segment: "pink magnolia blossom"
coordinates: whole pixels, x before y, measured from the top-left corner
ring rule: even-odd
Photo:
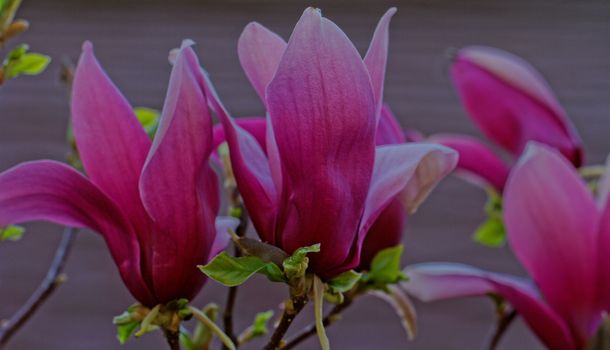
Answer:
[[[180,298],[193,299],[206,280],[195,266],[205,263],[228,243],[226,228],[235,223],[227,218],[216,221],[219,204],[218,178],[207,163],[212,149],[212,127],[206,99],[198,85],[190,61],[197,61],[195,54],[188,46],[181,49],[171,75],[167,94],[157,134],[152,142],[134,114],[130,105],[99,65],[90,43],[85,43],[74,78],[72,108],[72,120],[76,142],[87,176],[59,162],[44,160],[24,163],[0,174],[0,225],[36,220],[44,220],[69,226],[90,228],[103,236],[125,284],[136,299],[148,307]]]
[[[496,293],[506,299],[524,319],[545,345],[554,350],[584,349],[590,337],[596,332],[604,311],[610,310],[610,266],[604,257],[610,245],[610,206],[607,201],[610,178],[607,173],[597,204],[592,194],[571,163],[555,150],[543,145],[531,143],[511,173],[504,192],[504,218],[509,242],[516,256],[529,273],[538,289],[533,284],[517,278],[488,272],[459,264],[431,263],[409,266],[406,271],[411,280],[403,285],[414,296],[425,301]]]
[[[534,141],[545,144],[557,149],[578,168],[584,161],[583,147],[579,135],[547,83],[537,71],[524,60],[510,53],[490,47],[472,46],[459,50],[450,69],[453,81],[463,104],[472,120],[488,138],[516,158],[521,154],[527,142]],[[460,154],[460,160],[457,168],[470,175],[470,178],[480,180],[501,192],[509,171],[508,165],[493,151],[484,144],[473,138],[461,135],[437,135],[431,139],[456,149]]]
[[[263,241],[277,246],[290,253],[300,247],[321,243],[321,252],[310,255],[312,271],[326,279],[359,265],[362,246],[369,230],[386,208],[397,199],[407,211],[413,211],[442,177],[452,170],[457,160],[456,152],[442,146],[426,144],[404,144],[376,146],[376,132],[384,127],[393,128],[381,121],[383,83],[385,74],[389,21],[396,9],[391,9],[382,17],[365,58],[361,57],[346,35],[331,21],[321,16],[318,10],[309,7],[303,14],[287,42],[258,23],[250,23],[239,38],[238,51],[241,64],[267,109],[265,149],[230,117],[216,98],[213,102],[222,122],[238,187],[257,232]]]

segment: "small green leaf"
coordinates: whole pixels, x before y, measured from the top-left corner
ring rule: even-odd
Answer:
[[[396,283],[405,280],[406,278],[400,267],[400,259],[404,248],[402,244],[397,246],[382,250],[375,256],[371,263],[371,268],[369,272],[363,276],[363,281],[371,283],[380,286]]]
[[[133,335],[140,324],[140,322],[138,321],[133,321],[126,323],[117,325],[117,339],[119,340],[120,344],[125,344],[128,339]]]
[[[191,338],[191,335],[186,328],[181,327],[180,330],[180,336],[179,338],[181,346],[186,350],[198,350],[193,342]]]
[[[9,59],[8,63],[5,66],[5,73],[7,78],[10,79],[16,77],[20,75],[37,75],[43,72],[51,61],[51,58],[48,56],[36,53],[26,53],[15,59]]]
[[[345,272],[334,278],[328,282],[329,287],[335,292],[339,293],[343,293],[348,291],[352,289],[360,279],[362,276],[362,274],[352,270]]]
[[[16,241],[22,238],[23,235],[25,231],[25,228],[20,226],[13,225],[2,228],[0,228],[0,241],[10,240],[11,241]]]
[[[272,318],[274,314],[273,310],[269,310],[265,312],[257,313],[254,320],[252,333],[254,337],[265,335],[268,331],[267,322]]]
[[[492,215],[482,224],[478,227],[473,236],[474,240],[479,243],[489,247],[496,248],[500,247],[504,245],[506,241],[506,237],[505,230],[502,218],[500,216]]]
[[[12,50],[8,54],[4,63],[6,65],[8,62],[18,60],[24,55],[26,54],[30,47],[26,44],[21,44],[17,46]]]
[[[300,277],[305,275],[308,265],[309,259],[307,258],[307,254],[312,253],[316,253],[320,251],[320,244],[315,244],[310,246],[298,248],[291,256],[285,259],[283,263],[284,271],[286,276],[289,280]]]
[[[160,111],[153,109],[145,107],[135,107],[134,112],[140,123],[144,128],[150,138],[153,138],[157,130],[159,121],[161,115]]]
[[[240,285],[250,278],[254,274],[258,272],[265,274],[271,281],[283,280],[281,271],[279,267],[272,263],[267,263],[258,258],[253,256],[239,257],[234,257],[222,252],[206,265],[198,267],[200,270],[209,277],[222,284],[231,287]]]

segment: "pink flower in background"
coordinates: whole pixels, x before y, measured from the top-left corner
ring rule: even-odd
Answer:
[[[514,158],[518,158],[528,141],[534,141],[546,144],[557,149],[578,168],[584,161],[583,147],[579,135],[548,85],[539,73],[523,59],[504,51],[489,47],[473,46],[458,50],[450,71],[455,86],[470,118],[489,139],[505,150]],[[510,167],[488,147],[474,138],[462,135],[434,135],[430,140],[444,144],[457,150],[460,154],[458,169],[494,188],[501,193]]]
[[[376,147],[376,137],[382,106],[381,100],[385,70],[389,21],[395,9],[389,10],[380,22],[364,60],[343,32],[332,22],[322,17],[319,11],[309,8],[304,13],[295,28],[288,43],[259,24],[253,23],[246,27],[239,41],[238,51],[242,66],[267,109],[265,152],[259,143],[232,119],[216,98],[212,101],[221,119],[229,148],[234,174],[246,207],[261,239],[291,253],[299,247],[320,243],[322,252],[310,255],[312,271],[323,277],[328,278],[358,266],[363,243],[369,230],[379,216],[397,198],[408,212],[414,210],[441,178],[451,171],[457,160],[455,152],[442,146],[426,144],[401,144]]]
[[[409,266],[406,271],[411,280],[403,285],[412,295],[424,301],[496,293],[505,298],[524,319],[546,346],[554,350],[575,349],[584,349],[588,340],[596,331],[600,323],[602,312],[610,310],[610,266],[604,254],[610,246],[610,207],[607,199],[610,186],[610,175],[603,180],[597,203],[584,181],[580,178],[573,165],[556,151],[540,144],[530,144],[509,177],[504,193],[504,218],[509,242],[516,256],[530,274],[541,295],[536,290],[533,285],[513,277],[487,272],[459,264],[431,263]]]
[[[125,284],[136,299],[148,307],[180,298],[193,299],[206,280],[196,266],[205,263],[228,243],[226,228],[235,223],[228,219],[216,221],[219,204],[217,177],[207,163],[212,149],[212,127],[206,99],[199,88],[190,61],[198,61],[194,53],[189,47],[182,48],[172,72],[158,131],[152,143],[136,118],[130,105],[101,68],[95,57],[91,43],[85,43],[74,79],[72,107],[72,123],[78,149],[88,178],[60,162],[45,160],[24,163],[0,174],[0,225],[36,220],[45,220],[69,226],[90,228],[103,236]]]

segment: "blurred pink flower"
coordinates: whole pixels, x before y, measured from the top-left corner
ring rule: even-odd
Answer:
[[[408,212],[414,210],[438,182],[453,169],[457,160],[456,152],[442,146],[426,144],[401,144],[376,147],[376,130],[383,130],[384,137],[392,137],[391,133],[400,132],[396,125],[386,125],[382,111],[382,97],[387,54],[388,24],[396,9],[391,9],[382,17],[364,60],[343,32],[317,10],[309,8],[303,14],[296,26],[288,43],[258,23],[250,23],[239,38],[238,51],[241,64],[267,109],[265,151],[253,137],[229,116],[217,99],[213,101],[222,122],[237,183],[247,209],[261,239],[291,253],[299,247],[321,243],[321,252],[310,256],[311,266],[316,274],[328,278],[358,266],[363,243],[369,230],[383,211],[397,198]]]
[[[487,137],[516,158],[521,154],[527,142],[536,141],[557,149],[578,168],[585,161],[582,143],[577,132],[546,82],[536,70],[524,60],[510,53],[490,47],[472,46],[458,51],[450,70],[456,88],[469,116]],[[509,170],[505,162],[484,144],[473,138],[461,135],[436,135],[431,139],[455,149],[460,153],[459,169],[491,186],[501,193]]]
[[[219,204],[217,177],[207,163],[212,149],[212,126],[206,100],[198,86],[192,66],[188,62],[198,60],[190,47],[182,47],[172,72],[158,131],[152,143],[135,116],[130,105],[101,68],[94,55],[92,45],[86,42],[73,81],[72,120],[77,146],[88,177],[59,162],[44,160],[24,163],[0,174],[0,221],[2,225],[34,220],[45,220],[64,225],[89,228],[100,233],[104,238],[125,284],[136,299],[148,307],[180,298],[193,299],[205,282],[204,275],[195,267],[199,264],[204,264],[228,243],[227,227],[236,223],[229,219],[216,220]]]
[[[610,181],[610,175],[606,174],[597,205],[593,196],[570,162],[548,146],[531,143],[509,176],[504,195],[504,218],[509,242],[514,252],[531,276],[540,291],[541,297],[532,284],[518,278],[487,272],[459,264],[433,263],[414,265],[407,268],[406,272],[410,279],[404,286],[410,294],[424,301],[496,293],[505,298],[525,320],[546,346],[554,350],[575,349],[584,349],[589,339],[596,331],[600,323],[602,312],[610,309],[610,266],[604,256],[610,244],[610,207],[607,200]]]

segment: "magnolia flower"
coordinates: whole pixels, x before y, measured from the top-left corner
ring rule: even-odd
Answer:
[[[36,220],[44,220],[69,226],[90,228],[103,236],[126,286],[138,301],[149,307],[181,298],[193,299],[206,280],[195,266],[205,263],[227,244],[228,239],[225,230],[233,221],[226,219],[215,222],[219,206],[218,179],[207,163],[212,147],[212,126],[205,96],[198,87],[190,61],[198,61],[194,53],[188,46],[182,49],[173,68],[158,131],[152,143],[136,118],[130,105],[101,68],[94,55],[92,45],[86,42],[74,78],[72,106],[72,123],[77,146],[88,177],[62,163],[46,160],[23,163],[0,174],[0,225]]]
[[[321,243],[321,252],[310,255],[310,268],[322,278],[330,278],[359,265],[362,246],[369,230],[379,216],[397,198],[407,211],[413,211],[442,177],[451,171],[457,160],[456,152],[442,146],[426,144],[401,144],[376,147],[376,137],[382,106],[382,94],[387,52],[388,24],[395,9],[389,10],[380,21],[364,60],[343,32],[316,9],[307,8],[297,24],[288,43],[259,24],[253,22],[247,26],[239,40],[238,51],[241,64],[267,109],[266,153],[258,142],[232,119],[216,97],[212,102],[220,117],[229,148],[233,171],[246,208],[261,239],[290,253],[301,247]],[[212,90],[208,83],[207,92]]]
[[[539,290],[539,294],[533,284],[517,278],[488,272],[458,264],[430,263],[410,266],[405,270],[411,280],[403,285],[411,295],[425,301],[495,293],[506,299],[517,311],[545,345],[554,350],[584,349],[589,339],[598,329],[603,311],[610,311],[610,269],[605,255],[610,246],[610,207],[607,202],[610,177],[606,174],[598,200],[598,206],[586,184],[579,176],[572,164],[555,150],[543,145],[531,143],[509,176],[504,195],[504,218],[509,242],[516,256],[529,273]]]
[[[580,137],[548,85],[539,73],[523,59],[504,51],[488,47],[473,46],[462,49],[457,53],[450,70],[456,88],[469,116],[487,137],[514,157],[518,159],[528,141],[540,142],[557,149],[578,168],[584,161],[583,147]],[[509,171],[507,164],[484,144],[473,138],[461,135],[435,135],[432,140],[456,149],[460,154],[460,160],[457,168],[468,174],[471,179],[482,181],[501,193]]]

